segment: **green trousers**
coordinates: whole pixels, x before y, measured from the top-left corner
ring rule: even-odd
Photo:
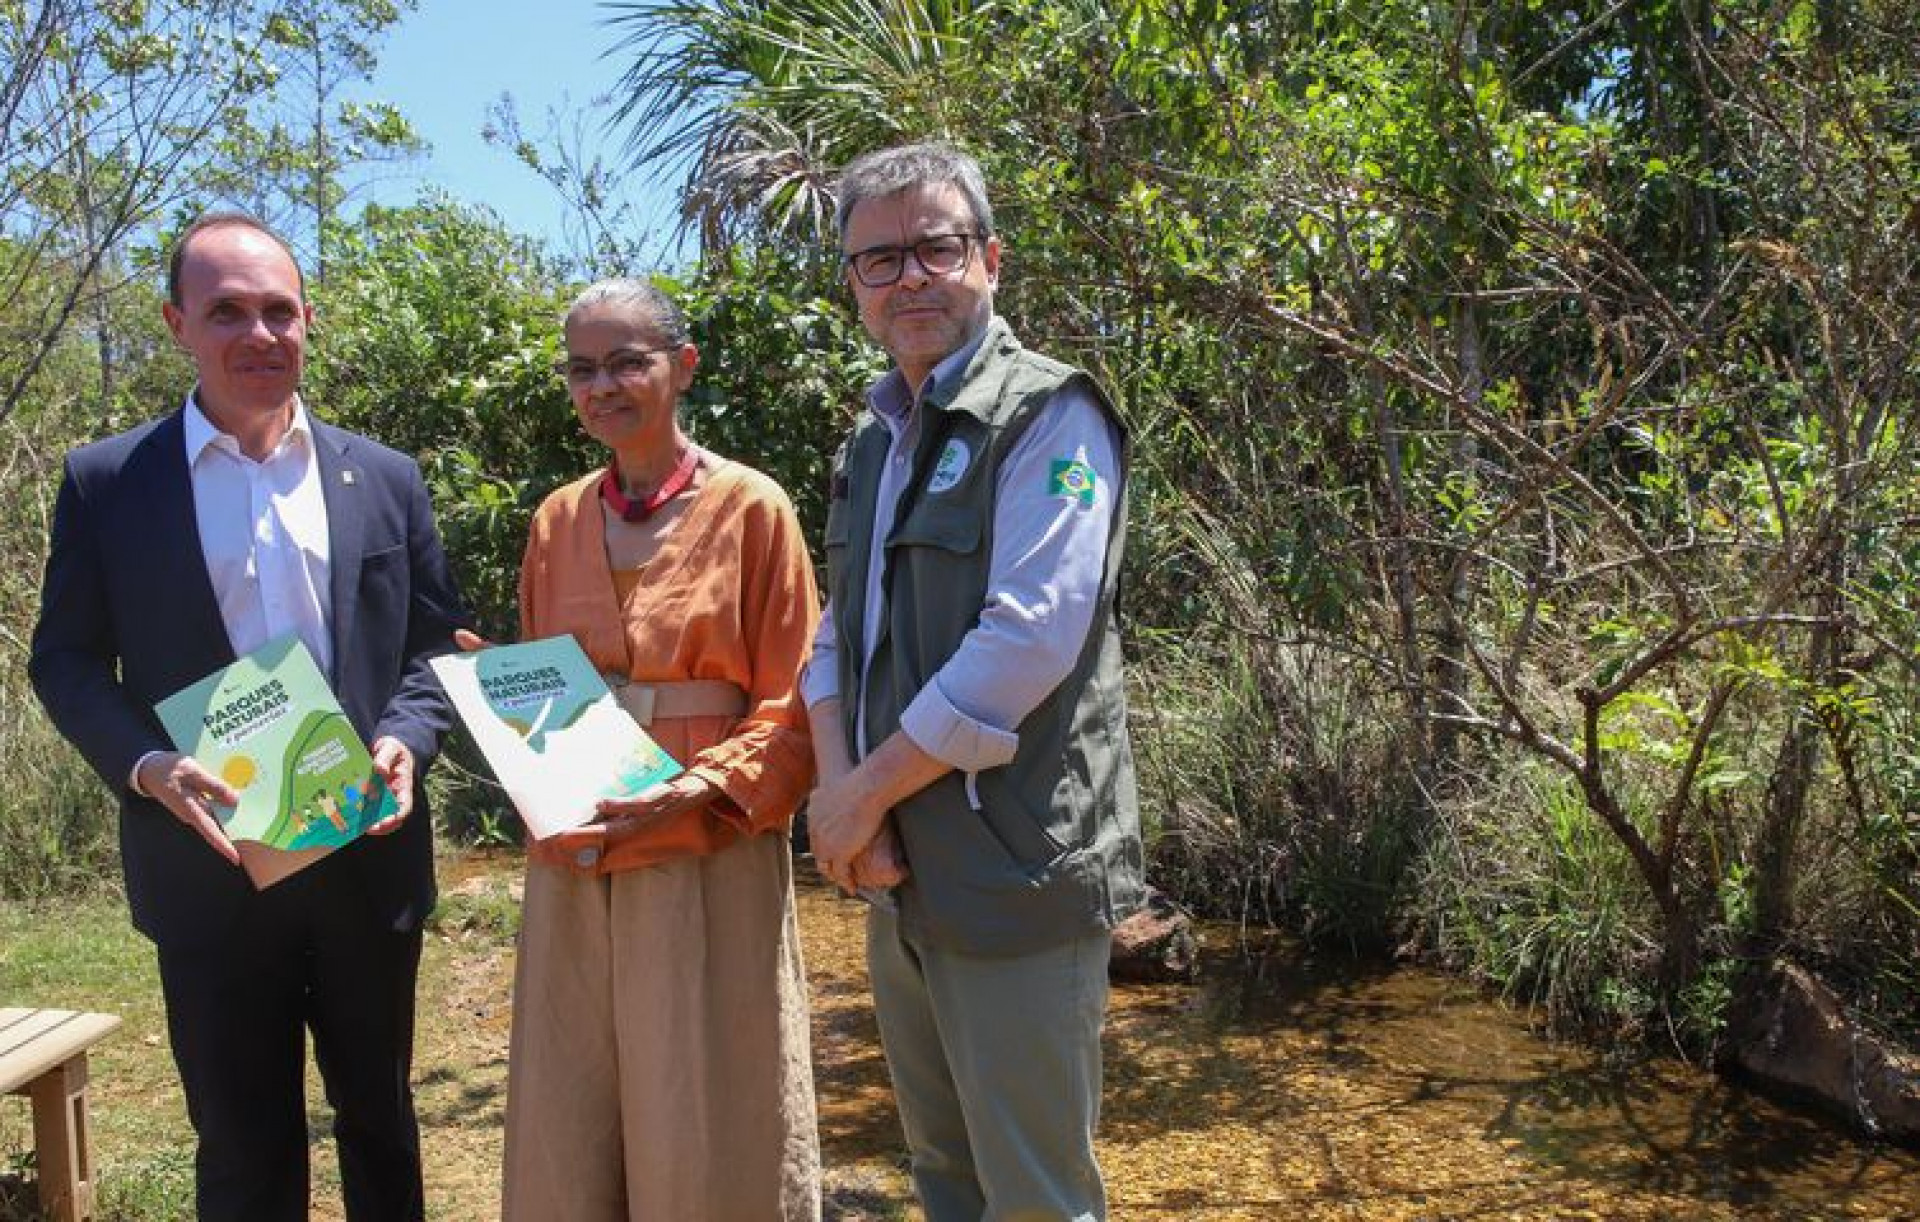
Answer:
[[[1095,1222],[1106,1217],[1105,1195],[1093,1148],[1102,1084],[1100,1036],[1105,1014],[1110,940],[1104,932],[1023,956],[977,956],[916,944],[903,937],[895,911],[877,904],[870,910],[867,929],[869,965],[878,1022],[909,1150],[916,1191],[929,1222]]]

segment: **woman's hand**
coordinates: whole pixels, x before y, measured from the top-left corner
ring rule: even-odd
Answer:
[[[453,639],[457,647],[464,652],[472,652],[491,647],[493,643],[480,636],[476,633],[465,628],[455,628],[453,635]]]
[[[608,826],[623,820],[656,820],[710,804],[719,794],[717,787],[704,778],[692,773],[682,773],[668,781],[659,783],[632,797],[602,799],[596,807],[596,821]]]
[[[534,842],[529,851],[535,859],[589,874],[596,873],[608,853],[649,825],[710,804],[720,794],[716,786],[700,776],[684,772],[670,781],[659,783],[632,797],[603,799],[597,804],[594,822]]]

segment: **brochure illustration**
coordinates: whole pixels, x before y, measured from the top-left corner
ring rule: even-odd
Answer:
[[[396,803],[373,767],[372,760],[304,644],[293,634],[274,640],[154,706],[173,743],[239,791],[239,805],[214,809],[256,887],[264,888],[360,836],[365,828],[395,812]]]
[[[570,635],[438,657],[431,663],[461,719],[535,839],[591,822],[600,798],[633,796],[683,771],[620,706],[610,688]]]

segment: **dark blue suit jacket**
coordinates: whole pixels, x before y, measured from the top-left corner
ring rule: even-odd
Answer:
[[[143,753],[173,748],[153,712],[153,704],[235,659],[201,553],[180,411],[158,421],[69,453],[55,511],[41,613],[33,638],[30,669],[35,689],[55,724],[121,798],[120,833],[128,900],[134,925],[158,943],[180,945],[217,940],[245,915],[252,888],[245,876],[157,803],[131,793],[128,775]],[[423,780],[452,715],[427,659],[451,648],[451,631],[466,619],[433,522],[425,486],[413,460],[370,440],[312,420],[329,527],[334,691],[365,741],[390,734],[410,746],[417,762],[413,813],[397,832],[362,839],[308,867],[333,902],[368,902],[393,929],[416,929],[434,903],[430,821]]]

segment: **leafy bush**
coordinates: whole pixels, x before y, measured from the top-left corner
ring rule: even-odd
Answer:
[[[28,646],[38,611],[48,532],[64,451],[176,406],[191,381],[179,378],[180,360],[164,342],[157,294],[150,289],[123,293],[110,312],[112,374],[104,372],[101,344],[75,336],[54,348],[19,408],[0,425],[0,774],[10,778],[0,794],[0,898],[37,899],[119,879],[115,797],[48,722],[27,679]]]
[[[1507,995],[1543,1007],[1550,1021],[1565,1027],[1640,1028],[1655,1016],[1658,1001],[1648,983],[1659,946],[1657,918],[1619,841],[1589,815],[1580,796],[1561,778],[1536,767],[1522,766],[1509,775],[1484,777],[1472,800],[1444,805],[1417,868],[1418,882],[1412,889],[1424,939],[1451,966],[1488,981]]]
[[[369,208],[358,225],[336,235],[327,282],[315,290],[317,322],[307,396],[331,419],[415,456],[429,481],[437,517],[464,592],[488,635],[509,640],[517,621],[515,588],[527,521],[539,497],[597,461],[577,425],[563,385],[550,368],[560,352],[558,322],[567,295],[561,276],[536,243],[512,235],[489,211],[433,195],[411,208]]]

